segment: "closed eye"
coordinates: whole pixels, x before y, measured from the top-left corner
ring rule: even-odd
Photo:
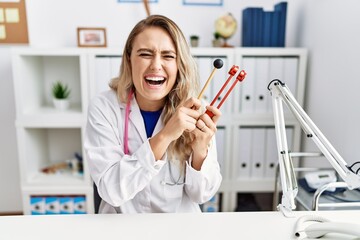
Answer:
[[[167,59],[174,59],[177,57],[173,55],[164,55],[163,57]]]

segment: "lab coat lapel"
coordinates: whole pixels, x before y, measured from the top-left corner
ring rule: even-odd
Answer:
[[[152,136],[156,135],[163,127],[164,126],[162,120],[163,114],[163,110],[161,114],[161,115],[157,123],[153,132]]]
[[[136,130],[141,137],[141,138],[144,143],[147,139],[145,127],[142,115],[141,114],[139,107],[135,98],[133,97],[131,101],[131,105],[129,117],[130,122],[132,122],[135,127]]]

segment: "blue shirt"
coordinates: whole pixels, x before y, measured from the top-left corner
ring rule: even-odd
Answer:
[[[147,138],[150,138],[152,135],[157,122],[161,114],[162,110],[161,108],[160,110],[156,111],[146,111],[140,110],[143,117],[144,122],[147,136]]]

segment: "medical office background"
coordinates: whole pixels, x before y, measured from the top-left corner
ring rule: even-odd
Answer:
[[[299,47],[308,49],[308,58],[306,79],[305,108],[309,115],[346,161],[353,162],[360,159],[360,109],[358,105],[360,101],[359,93],[360,85],[359,73],[360,65],[360,16],[357,12],[360,8],[360,1],[354,0],[288,0],[286,35],[286,47]],[[26,5],[29,42],[29,47],[48,48],[77,47],[76,29],[81,26],[98,27],[106,27],[107,39],[107,47],[117,49],[122,47],[130,30],[138,21],[146,16],[146,11],[142,3],[120,3],[116,0],[27,0]],[[13,76],[11,65],[11,48],[19,45],[0,44],[0,116],[1,120],[0,129],[0,213],[22,212],[18,157],[15,124],[15,110]],[[155,3],[150,3],[151,14],[163,14],[174,20],[182,29],[187,38],[195,34],[200,36],[199,47],[210,47],[213,36],[215,19],[229,11],[238,20],[238,28],[234,36],[229,39],[228,43],[237,47],[241,47],[241,16],[243,8],[252,7],[262,7],[266,10],[271,11],[278,0],[223,0],[222,6],[196,6],[184,5],[182,0],[159,0]],[[313,145],[305,142],[302,150],[309,151],[315,150]],[[323,163],[306,162],[307,165],[316,166]]]

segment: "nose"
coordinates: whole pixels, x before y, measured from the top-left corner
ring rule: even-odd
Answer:
[[[157,55],[155,56],[154,57],[151,62],[150,69],[154,71],[158,71],[161,70],[162,66],[162,64],[161,57]]]

